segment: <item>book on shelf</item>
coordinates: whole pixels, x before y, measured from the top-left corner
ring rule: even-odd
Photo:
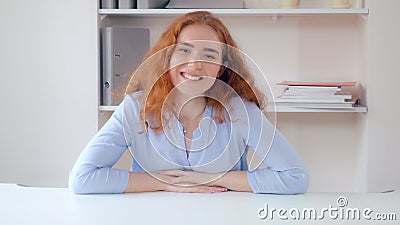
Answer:
[[[285,81],[278,83],[278,85],[297,86],[313,86],[318,87],[316,86],[329,87],[337,87],[350,86],[354,86],[358,83],[356,82],[350,81],[352,82],[310,82],[292,81]]]
[[[324,102],[326,103],[308,102],[309,103],[301,102],[274,102],[275,105],[279,107],[280,106],[290,107],[299,108],[313,108],[332,109],[353,109],[356,101],[346,101],[348,102],[336,103],[332,103]]]
[[[279,97],[284,98],[291,99],[306,98],[304,99],[313,98],[324,98],[343,99],[350,99],[352,98],[352,94],[349,92],[304,92],[290,92],[286,91]]]
[[[345,103],[346,101],[346,99],[342,98],[286,98],[278,97],[274,99],[275,104],[276,103],[281,102],[286,102],[307,103]]]
[[[274,103],[278,106],[293,107],[305,108],[340,109],[346,109],[353,108],[356,101],[350,92],[342,92],[342,86],[351,87],[356,86],[356,82],[307,82],[287,81],[283,81],[277,85],[286,85],[286,87],[283,94],[279,96],[274,99]]]
[[[293,91],[296,92],[332,92],[341,91],[341,87],[339,86],[287,86],[287,90]]]

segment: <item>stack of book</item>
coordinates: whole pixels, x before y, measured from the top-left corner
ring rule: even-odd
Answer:
[[[341,87],[354,87],[356,84],[356,82],[303,82],[284,81],[277,84],[286,86],[284,93],[280,96],[275,98],[274,101],[276,106],[280,106],[302,108],[336,109],[349,109],[353,108],[356,101],[350,92],[343,92]]]

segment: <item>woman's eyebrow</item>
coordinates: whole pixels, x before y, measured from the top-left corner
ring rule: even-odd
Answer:
[[[213,52],[219,55],[219,51],[215,50],[217,49],[209,48],[203,48],[204,52],[205,51]]]
[[[178,44],[184,45],[190,47],[192,47],[193,49],[194,45],[186,42],[183,42]]]

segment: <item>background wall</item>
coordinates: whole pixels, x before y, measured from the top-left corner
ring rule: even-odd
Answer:
[[[68,179],[68,173],[79,153],[97,130],[97,98],[98,80],[96,75],[98,71],[97,52],[97,1],[85,1],[73,0],[65,1],[43,0],[38,1],[28,0],[24,1],[2,0],[0,10],[0,26],[2,30],[0,38],[0,74],[1,78],[0,99],[1,104],[0,119],[0,182],[11,182],[32,185],[55,186],[66,186]]]
[[[367,21],[358,16],[340,17],[281,17],[274,23],[270,17],[220,17],[230,29],[241,48],[254,59],[267,76],[271,84],[286,80],[355,80],[361,83],[360,97],[369,107],[368,114],[348,113],[278,113],[278,127],[298,149],[309,169],[311,180],[309,191],[379,191],[399,187],[400,176],[388,176],[395,171],[400,171],[400,167],[396,160],[400,155],[395,141],[399,122],[395,118],[400,112],[400,107],[394,103],[396,98],[388,92],[400,81],[397,57],[400,50],[400,28],[395,9],[400,7],[398,0],[370,1],[365,4],[371,9]],[[2,145],[0,151],[0,182],[19,182],[37,185],[66,186],[69,170],[82,149],[97,130],[98,115],[100,127],[110,114],[97,112],[98,97],[97,24],[97,4],[74,1],[38,1],[21,5],[10,0],[0,10],[1,24],[7,31],[1,38],[1,74],[8,85],[0,89],[2,102],[1,121],[4,126],[0,127]],[[172,18],[119,18],[103,22],[119,26],[151,27],[151,42],[154,42]],[[283,88],[273,85],[274,95],[279,95]],[[128,154],[118,166],[127,168]]]
[[[399,63],[400,45],[400,24],[399,15],[396,9],[400,9],[400,1],[392,0],[377,1],[369,0],[367,6],[371,8],[371,13],[368,20],[367,29],[368,38],[367,43],[368,54],[367,76],[366,80],[367,86],[367,98],[369,109],[367,120],[367,127],[365,132],[367,136],[367,178],[366,182],[369,191],[376,191],[395,188],[400,189],[400,176],[398,173],[400,166],[398,159],[400,159],[399,142],[400,116],[400,107],[398,97],[398,85],[400,82],[400,67]]]

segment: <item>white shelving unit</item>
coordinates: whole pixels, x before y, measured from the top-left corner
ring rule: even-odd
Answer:
[[[196,11],[203,10],[209,11],[217,15],[224,15],[239,16],[243,15],[248,16],[257,16],[261,15],[268,16],[278,15],[287,16],[293,15],[295,16],[326,15],[339,14],[344,15],[346,14],[351,15],[355,15],[368,16],[369,10],[365,8],[336,9],[315,9],[310,9],[99,9],[99,14],[102,15],[125,16],[147,16],[151,17],[158,16],[165,16],[170,15],[172,16],[179,15],[196,10]]]
[[[98,13],[102,18],[110,16],[111,17],[159,17],[178,16],[188,12],[204,10],[220,16],[262,16],[271,17],[273,21],[276,21],[279,17],[288,16],[359,16],[366,20],[370,10],[367,8],[333,9],[329,8],[311,8],[309,9],[99,9]],[[330,112],[341,113],[346,112],[359,113],[363,113],[367,112],[367,107],[362,105],[357,105],[350,109],[329,109],[286,107],[277,107],[271,106],[267,107],[267,112],[290,112],[294,113],[301,112]],[[111,112],[115,110],[117,106],[99,106],[99,111],[106,112]]]
[[[369,10],[365,8],[336,9],[325,8],[323,9],[316,9],[313,8],[309,9],[99,9],[99,14],[103,16],[119,16],[142,17],[153,17],[174,16],[181,15],[188,12],[202,10],[210,11],[216,15],[237,16],[270,16],[274,22],[281,16],[308,16],[319,15],[317,16],[326,15],[358,15],[365,19],[369,13]]]

